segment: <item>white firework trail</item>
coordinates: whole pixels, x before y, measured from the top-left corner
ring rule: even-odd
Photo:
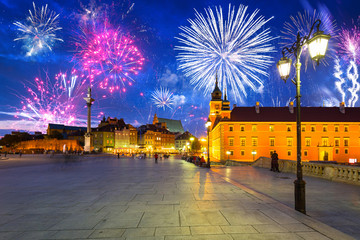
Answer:
[[[48,11],[48,5],[43,6],[40,8],[36,8],[34,1],[33,3],[34,13],[30,9],[28,14],[30,14],[27,18],[27,23],[24,23],[17,21],[13,23],[16,26],[20,36],[13,41],[23,41],[25,49],[27,50],[26,56],[32,56],[47,50],[52,51],[52,48],[56,41],[64,41],[60,38],[56,37],[56,31],[63,29],[59,25],[59,15],[52,11]]]
[[[346,95],[344,90],[343,89],[343,85],[345,84],[345,80],[342,76],[343,73],[341,69],[340,59],[337,57],[336,56],[335,63],[335,67],[334,65],[335,70],[334,74],[335,78],[340,79],[337,81],[335,81],[335,85],[337,90],[340,92],[342,101],[343,102],[345,103],[345,95]]]
[[[225,88],[229,89],[236,101],[243,101],[247,96],[247,86],[256,92],[263,87],[263,82],[262,77],[268,77],[267,68],[273,63],[272,58],[269,54],[276,51],[270,43],[274,38],[270,36],[270,28],[265,28],[265,24],[273,18],[266,19],[262,16],[257,16],[259,9],[250,14],[247,11],[248,6],[240,5],[237,11],[230,3],[227,16],[224,16],[223,11],[221,7],[216,7],[214,12],[210,7],[205,10],[205,15],[196,11],[194,20],[189,19],[190,26],[180,27],[182,31],[177,38],[182,45],[174,48],[179,51],[177,58],[179,65],[179,69],[183,70],[186,77],[190,77],[190,84],[195,85],[195,89],[203,89],[205,95],[213,90],[215,83],[215,74],[218,73],[219,86],[223,92]]]
[[[173,93],[172,93],[166,88],[159,87],[161,88],[156,90],[152,93],[152,99],[157,108],[163,108],[164,111],[166,107],[172,109],[172,105],[174,105],[174,100]]]
[[[358,76],[359,78],[357,64],[356,66],[355,60],[351,60],[350,63],[350,64],[347,70],[347,76],[350,81],[351,81],[352,85],[352,87],[348,88],[348,92],[349,91],[351,95],[348,102],[348,106],[354,107],[356,102],[358,101],[358,92],[360,89],[360,84],[357,82]]]

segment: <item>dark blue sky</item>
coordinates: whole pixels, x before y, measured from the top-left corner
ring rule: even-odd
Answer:
[[[119,5],[126,6],[132,3],[125,0],[114,9],[118,12],[110,16],[110,20],[114,25],[118,24],[133,36],[145,59],[144,68],[136,78],[133,86],[127,88],[126,93],[119,93],[107,94],[102,89],[93,88],[95,102],[93,108],[93,119],[97,120],[101,111],[107,116],[124,118],[126,122],[136,125],[150,122],[154,113],[161,117],[178,119],[182,120],[184,127],[199,136],[205,134],[204,122],[209,110],[208,103],[211,96],[204,96],[202,91],[194,90],[182,71],[177,70],[176,52],[173,47],[179,44],[175,37],[179,36],[179,26],[189,26],[187,19],[195,19],[195,9],[201,13],[208,7],[222,6],[225,11],[230,3],[237,7],[241,4],[247,5],[249,13],[260,8],[259,15],[263,15],[266,19],[275,16],[266,26],[271,29],[271,35],[275,37],[279,35],[285,21],[289,21],[289,17],[305,10],[327,9],[336,21],[338,26],[350,26],[352,20],[358,18],[360,6],[360,2],[353,0],[329,0],[325,1],[301,0],[260,0],[256,1],[180,0],[165,1],[159,0],[145,0],[133,1],[134,5],[133,10],[121,21],[119,12],[125,10]],[[37,121],[23,117],[14,118],[15,111],[22,107],[19,96],[27,94],[24,84],[33,81],[35,77],[43,77],[46,70],[50,77],[61,71],[69,71],[74,65],[73,57],[75,48],[72,40],[77,29],[77,20],[74,16],[81,12],[80,1],[34,1],[37,6],[48,4],[48,8],[60,14],[60,24],[63,29],[56,34],[65,41],[56,44],[52,52],[32,58],[25,57],[25,52],[20,42],[13,41],[16,36],[16,27],[12,24],[16,21],[23,21],[32,7],[32,1],[8,0],[0,0],[0,80],[1,84],[0,93],[0,136],[9,133],[11,129],[32,130]],[[328,66],[319,66],[315,72],[312,68],[302,73],[302,102],[304,106],[320,106],[329,101],[336,104],[341,100],[334,83],[334,62],[330,61]],[[281,56],[280,51],[279,38],[272,42],[278,52],[272,54],[274,63],[268,70],[270,74],[269,78],[262,77],[265,88],[263,93],[255,93],[249,89],[248,96],[240,105],[247,106],[253,106],[257,100],[264,106],[284,106],[289,99],[293,99],[295,95],[295,87],[290,83],[285,84],[278,76],[275,65]],[[151,101],[151,93],[160,86],[169,88],[178,98],[185,99],[185,103],[179,103],[175,109],[157,109]],[[85,120],[86,109],[78,106],[77,117]],[[98,1],[97,5],[111,4],[111,1]],[[84,105],[84,101],[78,101],[78,105]],[[82,5],[87,5],[88,1],[82,1]]]

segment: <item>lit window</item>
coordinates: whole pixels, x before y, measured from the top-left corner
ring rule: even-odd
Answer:
[[[240,138],[240,146],[245,146],[246,144],[246,138]]]
[[[252,125],[252,130],[253,132],[257,131],[257,125]]]
[[[229,138],[229,146],[233,146],[234,144],[234,139],[233,138]]]
[[[322,138],[322,146],[328,146],[328,138]]]
[[[275,146],[275,138],[270,138],[270,146]]]
[[[252,146],[257,146],[258,142],[258,139],[256,138],[252,138]]]
[[[305,146],[308,146],[308,148],[311,144],[311,138],[305,138]]]
[[[287,138],[287,146],[292,146],[293,144],[293,139],[291,138]]]
[[[348,138],[344,138],[344,146],[349,146],[349,139]]]
[[[269,131],[272,132],[274,131],[274,126],[272,125],[269,126]]]

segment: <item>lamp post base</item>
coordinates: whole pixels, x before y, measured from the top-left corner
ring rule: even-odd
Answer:
[[[208,168],[210,168],[210,159],[208,158],[206,166]]]
[[[306,182],[303,180],[296,179],[294,182],[295,204],[295,210],[296,210],[304,214],[306,214],[305,203],[305,186]]]

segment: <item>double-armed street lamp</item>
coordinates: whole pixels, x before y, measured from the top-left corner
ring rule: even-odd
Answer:
[[[283,56],[277,64],[281,79],[285,81],[289,78],[292,61],[284,55],[286,50],[289,54],[294,54],[296,61],[295,66],[296,70],[296,74],[295,79],[292,79],[292,81],[296,86],[296,108],[297,112],[296,116],[297,122],[297,178],[294,182],[295,188],[295,209],[305,214],[306,213],[305,204],[305,182],[303,179],[301,160],[301,129],[300,106],[301,108],[300,99],[301,98],[300,91],[300,72],[301,66],[300,57],[304,46],[307,46],[311,58],[319,64],[319,60],[325,57],[326,49],[327,51],[328,42],[331,37],[332,36],[324,34],[322,30],[321,32],[319,29],[321,23],[321,19],[317,19],[313,24],[308,35],[301,37],[299,32],[297,36],[297,39],[290,48],[286,47],[282,49]],[[317,31],[312,35],[312,33],[316,24]]]
[[[208,144],[208,151],[207,149],[208,154],[207,159],[207,163],[206,167],[209,168],[210,168],[210,156],[209,141],[210,143],[209,139],[209,135],[211,124],[211,122],[209,118],[208,119],[205,125],[206,129],[207,127]]]

